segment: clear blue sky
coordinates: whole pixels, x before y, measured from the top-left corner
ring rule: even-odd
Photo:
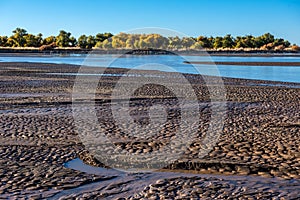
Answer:
[[[273,33],[276,37],[282,37],[289,40],[290,42],[300,44],[300,0],[189,0],[183,0],[179,1],[173,0],[139,0],[134,1],[126,0],[99,1],[53,0],[46,1],[40,0],[18,0],[0,0],[0,35],[11,35],[11,31],[18,27],[25,28],[28,32],[36,34],[40,32],[45,36],[53,35],[57,35],[59,30],[63,29],[70,32],[77,37],[83,34],[95,34],[99,32],[111,32],[115,34],[136,28],[149,27],[157,27],[173,29],[191,36],[197,36],[202,35],[211,36],[224,35],[229,33],[234,36],[251,34],[257,36],[267,32]]]

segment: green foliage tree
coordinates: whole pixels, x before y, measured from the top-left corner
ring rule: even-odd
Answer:
[[[110,33],[99,33],[97,34],[96,34],[95,38],[96,42],[102,42],[107,39],[112,37],[114,35]]]
[[[18,47],[18,45],[16,41],[11,37],[9,37],[7,41],[5,46],[10,47]]]
[[[0,36],[0,46],[4,47],[4,46],[8,45],[5,43],[7,43],[8,37],[6,36]]]
[[[126,45],[126,40],[128,36],[127,34],[121,33],[117,35],[116,35],[111,38],[112,48],[119,49],[117,48],[122,48],[123,46],[123,49]]]
[[[56,41],[56,37],[54,36],[50,36],[45,38],[44,38],[42,42],[43,45],[47,45],[51,44]]]
[[[269,33],[265,33],[265,34],[261,36],[261,38],[264,42],[266,44],[275,42],[274,41],[274,36],[273,35]]]
[[[42,33],[38,33],[37,36],[35,36],[37,44],[36,43],[36,47],[38,47],[42,45],[43,43],[43,39],[42,35],[43,37]]]
[[[253,35],[248,35],[246,36],[242,36],[244,37],[237,36],[235,40],[235,48],[255,48],[256,46],[255,37],[251,36]]]
[[[108,40],[110,39],[107,39],[103,41],[102,46],[103,49],[112,49],[112,45],[111,41]]]
[[[148,44],[142,39],[141,39],[138,44],[138,48],[143,48],[141,49],[146,48],[148,47]]]
[[[78,45],[79,47],[84,49],[88,48],[87,36],[85,35],[81,35],[78,39]]]
[[[187,49],[188,49],[196,42],[193,38],[187,37],[183,37],[182,40],[182,46]]]
[[[203,47],[202,43],[198,42],[195,42],[191,47],[191,49],[199,50],[203,48]]]
[[[134,49],[135,48],[135,44],[134,46],[136,39],[134,35],[129,35],[127,39],[126,40],[125,44],[126,46],[125,47],[129,49]]]
[[[94,36],[90,35],[87,37],[87,48],[89,49],[93,48],[96,44],[96,40]]]
[[[172,49],[177,50],[183,47],[182,46],[181,38],[180,38],[177,36],[173,37],[169,37],[168,40],[169,38],[169,43],[168,48]]]
[[[274,37],[273,35],[269,33],[266,33],[260,36],[255,38],[255,47],[259,48],[263,46],[274,42]]]
[[[71,46],[71,41],[70,36],[71,38],[71,33],[69,32],[63,31],[65,30],[60,30],[59,34],[56,38],[56,42],[57,46],[62,47],[67,47]]]
[[[32,34],[28,34],[24,36],[25,42],[24,46],[27,47],[37,47],[39,46],[37,38]]]
[[[247,36],[243,37],[243,40],[246,48],[255,48],[256,47],[255,42],[255,37],[254,37],[251,35],[245,35]]]
[[[98,48],[103,48],[103,42],[98,41],[97,43],[96,41],[95,47]]]
[[[112,37],[114,35],[110,33],[98,33],[97,35],[96,33],[95,40],[95,47],[102,48],[103,48],[103,42],[108,39]],[[105,43],[104,46],[109,47],[108,43]]]
[[[115,37],[112,41],[112,48],[116,49],[121,48],[123,47],[122,42],[120,39],[116,38]]]
[[[216,49],[223,47],[222,46],[222,37],[216,37],[215,39],[214,37],[213,44],[213,48]]]
[[[75,47],[77,45],[77,41],[75,37],[71,36],[69,42],[69,46],[71,47]]]
[[[238,36],[237,35],[235,42],[236,43],[235,48],[243,48],[247,47],[242,37]]]
[[[21,37],[25,36],[27,33],[27,31],[25,29],[21,28],[17,28],[11,32],[15,33],[13,34],[17,34]]]
[[[283,45],[285,47],[289,47],[291,45],[290,42],[281,38],[276,38],[273,43],[275,45],[273,46],[278,46]]]
[[[12,42],[14,46],[20,47],[24,47],[26,42],[26,38],[25,40],[24,36],[27,35],[27,31],[25,29],[21,28],[17,28],[11,32],[13,32],[13,35],[9,38],[14,41]]]
[[[284,47],[286,47],[286,48],[291,46],[291,43],[288,41],[286,39],[283,43]]]
[[[135,40],[134,43],[134,48],[139,48],[139,40]]]
[[[197,39],[198,44],[202,46],[202,48],[213,48],[212,40],[211,40],[208,38],[204,36],[199,36]]]
[[[229,34],[226,35],[226,36],[222,38],[222,48],[232,48],[236,45],[235,44],[233,37]]]
[[[112,33],[99,33],[94,36],[92,35],[87,36],[82,34],[78,39],[70,35],[72,34],[63,30],[60,31],[58,36],[51,36],[44,38],[42,34],[40,33],[36,35],[28,33],[25,29],[20,28],[16,28],[10,37],[4,36],[0,36],[0,46],[15,47],[38,47],[45,45],[55,44],[60,47],[73,47],[78,46],[81,48],[85,48],[89,49],[96,47],[107,49],[117,48],[118,49],[151,48],[176,50],[181,49],[197,49],[206,48],[210,49],[227,48],[252,48],[282,50],[291,46],[290,42],[281,38],[275,38],[270,32],[257,37],[250,35],[233,37],[229,34],[222,37],[212,37],[199,36],[198,38],[186,37],[181,38],[177,36],[173,37],[165,37],[159,34],[134,34],[120,33],[114,36]]]
[[[148,47],[153,48],[157,48],[155,49],[162,48],[166,48],[168,46],[169,42],[170,41],[166,38],[158,34],[150,34],[145,37],[145,40],[144,40]]]

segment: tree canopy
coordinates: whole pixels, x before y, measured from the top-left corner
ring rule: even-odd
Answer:
[[[55,43],[57,47],[78,47],[84,49],[100,48],[103,49],[132,49],[149,48],[175,50],[187,50],[192,49],[199,50],[203,48],[208,49],[243,49],[247,48],[251,49],[272,50],[282,50],[288,48],[294,50],[300,49],[297,45],[293,45],[288,41],[281,38],[275,38],[273,34],[267,33],[257,37],[250,35],[233,37],[232,35],[228,34],[223,37],[219,36],[214,37],[198,36],[197,38],[189,37],[185,37],[181,38],[177,36],[173,37],[165,37],[159,34],[154,33],[152,34],[134,34],[120,33],[116,35],[109,33],[97,33],[95,36],[91,35],[80,35],[77,40],[71,33],[64,30],[60,30],[57,36],[50,36],[43,38],[43,35],[40,33],[36,35],[29,33],[24,28],[17,28],[12,31],[12,36],[0,36],[0,47],[40,47],[43,45],[47,45]]]

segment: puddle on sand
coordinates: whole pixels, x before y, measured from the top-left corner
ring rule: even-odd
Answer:
[[[234,180],[239,181],[241,180],[246,181],[253,182],[270,183],[280,183],[280,184],[284,183],[288,184],[289,183],[295,183],[295,182],[299,183],[299,190],[300,188],[300,180],[290,179],[292,180],[286,180],[278,178],[267,178],[259,176],[249,175],[251,176],[239,175],[229,175],[209,174],[205,174],[195,173],[195,171],[183,170],[179,170],[157,171],[141,173],[135,173],[125,172],[114,169],[108,169],[100,167],[95,167],[85,164],[81,159],[77,158],[64,164],[64,167],[90,174],[103,175],[116,175],[120,176],[143,175],[147,175],[148,179],[150,175],[154,177],[159,177],[160,179],[164,178],[179,177],[191,177],[195,176],[199,177],[212,178],[210,177],[219,178],[225,180]]]
[[[50,199],[57,199],[65,197],[70,197],[86,193],[91,193],[97,191],[109,194],[106,198],[109,199],[115,199],[133,195],[142,191],[146,187],[160,179],[183,178],[199,177],[208,179],[203,181],[215,180],[215,178],[219,179],[220,183],[225,182],[236,185],[240,187],[254,188],[261,187],[265,187],[280,191],[286,194],[291,192],[300,190],[300,180],[284,180],[276,178],[267,178],[256,176],[241,176],[233,175],[229,176],[210,174],[197,174],[178,172],[168,172],[134,173],[127,173],[112,169],[107,169],[100,167],[93,167],[83,163],[83,161],[77,158],[64,164],[65,167],[75,170],[87,173],[108,176],[112,175],[116,177],[109,180],[104,180],[88,184],[72,189],[60,191]],[[115,185],[116,188],[112,189],[107,186]]]
[[[96,167],[85,164],[81,159],[77,158],[76,158],[64,164],[64,167],[72,169],[83,172],[91,174],[100,175],[119,175],[124,174],[126,173],[113,169],[108,169],[100,167]]]

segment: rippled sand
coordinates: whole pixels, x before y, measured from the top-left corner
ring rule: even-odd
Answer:
[[[135,174],[129,173],[85,172],[66,167],[66,163],[76,158],[81,158],[85,163],[96,166],[104,166],[88,153],[75,130],[72,112],[71,95],[75,76],[57,73],[77,73],[78,67],[70,65],[19,63],[0,63],[1,76],[0,113],[0,174],[1,178],[0,197],[7,198],[11,197],[54,198],[122,198],[134,199],[149,198],[172,198],[183,199],[195,197],[226,199],[235,198],[264,198],[287,199],[300,198],[299,188],[300,168],[300,121],[299,84],[233,79],[224,79],[227,103],[227,113],[221,136],[217,143],[207,156],[201,159],[197,157],[201,148],[201,141],[196,141],[187,148],[180,159],[159,172]],[[169,105],[170,126],[165,127],[161,135],[155,135],[146,141],[131,143],[127,141],[116,144],[118,148],[125,149],[133,154],[140,154],[146,151],[155,151],[165,144],[172,135],[177,125],[175,120],[180,113],[171,107],[176,105],[176,100],[169,94],[153,86],[152,90],[141,90],[132,100],[133,115],[139,121],[147,120],[143,108],[156,101]],[[111,133],[124,139],[129,138],[114,127],[109,115],[110,95],[119,76],[105,76],[99,85],[96,96],[96,110],[100,120]],[[201,122],[197,128],[200,138],[207,128],[210,111],[209,94],[202,78],[195,75],[185,75],[193,85],[202,109]],[[179,83],[175,73],[136,71],[135,74],[150,74]],[[126,69],[109,69],[106,74],[118,74],[126,72]],[[135,76],[129,76],[128,80],[133,81]]]

